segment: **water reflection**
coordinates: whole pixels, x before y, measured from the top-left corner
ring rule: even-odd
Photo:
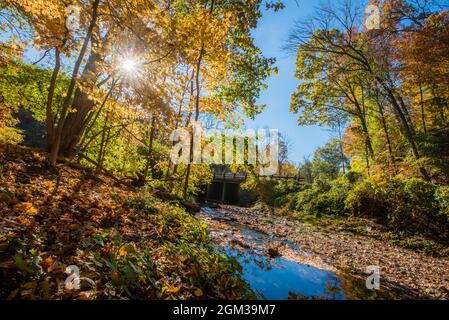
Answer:
[[[326,299],[341,300],[347,297],[341,290],[342,286],[336,274],[325,270],[318,269],[281,258],[271,259],[257,254],[244,252],[233,248],[227,247],[223,249],[228,256],[233,257],[243,266],[243,277],[254,291],[260,299],[278,300],[295,299],[311,299],[319,297]]]
[[[278,300],[285,300],[324,299],[328,300],[361,299],[389,299],[394,298],[389,292],[367,290],[364,279],[342,272],[335,272],[304,264],[281,257],[271,258],[267,255],[267,245],[276,244],[286,245],[291,251],[296,252],[298,256],[305,254],[295,243],[269,236],[263,233],[255,231],[230,219],[207,207],[207,211],[203,209],[203,218],[221,222],[217,224],[210,224],[209,230],[212,237],[216,242],[217,249],[230,257],[234,258],[242,267],[242,276],[248,283],[259,299]]]

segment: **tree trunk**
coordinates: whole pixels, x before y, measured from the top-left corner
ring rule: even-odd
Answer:
[[[57,79],[60,69],[61,65],[60,52],[59,48],[55,47],[55,66],[52,75],[48,92],[46,111],[46,116],[47,138],[47,148],[50,152],[52,142],[54,138],[54,133],[55,117],[52,108],[54,95],[57,83]]]
[[[365,143],[368,153],[369,157],[374,160],[374,152],[371,139],[370,136],[366,119],[366,111],[363,90],[363,86],[362,89],[362,104],[361,106],[359,102],[355,93],[352,89],[351,92],[353,98],[352,101],[357,110],[357,116],[359,119],[361,123],[362,130],[365,136]]]
[[[71,159],[76,155],[77,151],[76,149],[86,128],[86,119],[96,104],[90,99],[88,94],[78,89],[76,89],[72,104],[72,108],[76,111],[68,114],[64,123],[62,133],[62,137],[60,149],[60,154]],[[83,71],[83,83],[95,85],[96,79],[95,72],[96,74],[96,64],[100,57],[98,54],[92,53]]]
[[[79,149],[78,153],[83,153],[86,149],[89,144],[90,143],[86,143],[87,138],[89,134],[92,130],[96,122],[102,111],[106,105],[107,102],[111,96],[113,91],[115,87],[118,82],[118,80],[114,80],[106,95],[97,111],[95,113],[91,112],[87,117],[84,124],[85,128],[82,139],[79,144]]]
[[[378,78],[379,83],[381,83],[392,105],[395,110],[400,122],[402,125],[404,134],[406,138],[410,145],[413,154],[416,160],[419,161],[421,157],[416,143],[414,139],[413,131],[407,119],[392,90],[382,82],[382,80]],[[427,171],[423,166],[419,165],[418,168],[424,180],[431,182],[430,176]]]
[[[344,152],[342,139],[341,137],[339,143],[340,147],[340,151],[342,160],[342,171],[345,176],[346,172],[345,157]]]
[[[192,103],[191,100],[193,100],[194,92],[194,85],[192,80],[191,87],[190,96],[189,105],[193,104]],[[185,127],[188,127],[190,123],[192,115],[192,111],[190,109],[185,125]],[[173,170],[173,175],[176,175],[178,170],[178,164],[175,164]],[[196,70],[193,71],[193,77],[196,71]]]
[[[367,176],[370,177],[370,163],[369,159],[370,161],[370,156],[369,151],[368,144],[365,144],[365,158],[366,162]]]
[[[179,101],[179,106],[177,114],[177,116],[175,124],[175,131],[179,128],[182,110],[183,105],[184,103],[184,99],[186,94],[189,89],[187,88],[183,93]],[[195,75],[195,69],[194,71],[193,69],[191,78],[187,82],[190,83],[190,100],[194,93],[193,84],[193,79]],[[170,157],[165,176],[165,180],[170,178],[170,172],[172,164],[171,158]],[[173,142],[171,147],[175,146],[175,142]],[[174,174],[177,172],[173,172]]]
[[[427,134],[426,116],[425,113],[425,105],[424,101],[422,85],[420,83],[419,87],[420,91],[420,95],[421,111],[421,117],[423,129],[424,133]]]
[[[195,122],[197,122],[199,118],[199,110],[200,90],[201,92],[200,83],[200,70],[205,49],[205,46],[203,42],[197,64],[196,71],[196,88],[195,111]],[[193,144],[194,140],[194,133],[192,129],[190,144],[190,153],[189,162],[187,166],[183,194],[183,198],[187,198],[189,179],[190,179],[191,165],[193,161],[193,156],[194,148]]]
[[[98,16],[98,9],[100,0],[95,0],[93,4],[93,9],[92,16],[89,27],[73,71],[71,79],[63,105],[61,111],[57,126],[50,149],[49,161],[52,166],[56,165],[57,158],[60,153],[60,149],[63,131],[69,107],[72,101],[72,97],[74,92],[77,81],[79,71],[81,67],[82,62],[86,53],[88,45],[92,37],[93,31],[96,25]]]
[[[153,154],[152,156],[154,141],[155,135],[156,117],[152,114],[151,126],[149,134],[149,142],[147,155],[146,164],[143,172],[140,178],[141,181],[139,181],[142,185],[145,184],[145,183],[151,168],[151,175],[153,175]]]
[[[197,63],[196,70],[196,80],[195,78],[196,85],[196,89],[195,112],[195,122],[197,122],[199,118],[199,113],[200,91],[201,91],[200,84],[200,70],[202,62],[205,52],[205,45],[203,40]],[[187,167],[184,188],[183,193],[183,197],[186,198],[187,196],[188,187],[191,169],[191,164],[193,160],[194,145],[193,147],[194,133],[192,129],[190,149],[190,161]],[[212,14],[214,9],[215,0],[212,0],[211,3],[210,14]]]
[[[385,113],[382,105],[377,101],[378,106],[382,125],[384,132],[387,144],[389,155],[391,166],[395,175],[397,174],[397,170],[396,166],[395,157],[393,152],[391,139],[389,134],[387,122],[385,117]]]
[[[103,167],[103,162],[105,154],[106,144],[106,142],[109,137],[110,133],[110,128],[109,130],[107,129],[109,118],[110,113],[108,111],[105,118],[101,140],[97,163],[98,163],[97,168],[97,172],[101,172],[100,171]]]
[[[362,129],[364,133],[365,137],[365,142],[367,149],[368,154],[371,159],[374,159],[374,150],[372,144],[371,138],[369,134],[368,128],[365,117],[360,117],[360,118]]]

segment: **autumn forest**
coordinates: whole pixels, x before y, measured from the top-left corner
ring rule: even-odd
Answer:
[[[0,0],[0,300],[337,300],[449,299],[449,2],[444,0],[313,1],[313,15],[296,19],[282,41],[281,56],[269,56],[254,37],[262,20],[307,6],[303,1],[211,0]],[[294,119],[298,128],[322,128],[330,137],[308,157],[294,158],[292,150],[301,148],[301,138],[280,128],[250,128],[262,114]],[[273,106],[264,102],[263,95],[280,72],[279,60],[286,56],[294,59],[294,91],[290,92],[290,105]]]

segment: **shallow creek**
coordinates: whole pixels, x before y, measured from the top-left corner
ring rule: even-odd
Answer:
[[[237,260],[243,268],[242,275],[260,299],[278,300],[295,299],[330,299],[334,300],[382,298],[385,293],[366,289],[364,279],[350,275],[337,269],[319,258],[301,250],[296,244],[280,238],[253,230],[248,226],[240,224],[223,213],[204,206],[197,216],[207,223],[209,234],[218,250]]]

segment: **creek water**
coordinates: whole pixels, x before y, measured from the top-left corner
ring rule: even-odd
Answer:
[[[208,225],[209,234],[220,252],[227,254],[230,258],[235,258],[242,267],[242,277],[249,285],[259,299],[279,300],[296,299],[328,299],[335,300],[358,299],[374,299],[382,297],[382,293],[366,289],[365,283],[363,279],[338,271],[326,262],[316,263],[317,259],[299,248],[296,244],[279,238],[256,231],[229,218],[222,213],[208,207],[204,207],[199,215]],[[283,249],[278,251],[269,248],[274,247]]]

